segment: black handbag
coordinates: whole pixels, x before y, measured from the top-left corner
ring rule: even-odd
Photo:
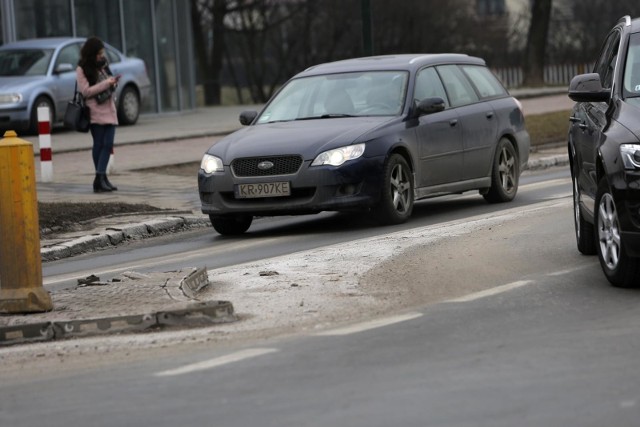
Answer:
[[[77,82],[76,82],[74,98],[68,103],[64,118],[64,123],[66,127],[81,132],[88,132],[90,125],[90,113],[89,109],[85,104],[84,99],[81,93],[77,91]]]

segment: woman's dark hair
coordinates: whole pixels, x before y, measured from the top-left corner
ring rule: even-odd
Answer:
[[[104,49],[104,44],[98,37],[90,37],[85,42],[80,51],[80,59],[78,64],[82,69],[90,85],[96,84],[98,80],[98,68],[96,62],[96,58],[100,50]]]

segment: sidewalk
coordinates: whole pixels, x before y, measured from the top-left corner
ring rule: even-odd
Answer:
[[[53,167],[53,183],[42,183],[40,179],[40,163],[37,137],[24,138],[34,143],[38,201],[143,203],[170,210],[161,214],[119,216],[97,219],[81,231],[54,236],[45,235],[41,240],[42,256],[44,261],[62,258],[89,251],[116,245],[128,239],[140,239],[196,227],[209,227],[209,218],[201,213],[197,188],[197,165],[192,174],[176,175],[164,172],[162,168],[177,164],[198,163],[203,154],[215,140],[241,127],[238,118],[240,111],[261,108],[257,106],[203,108],[182,114],[142,117],[136,126],[119,127],[116,132],[115,160],[111,180],[120,190],[110,193],[92,193],[92,183],[94,174],[90,151],[91,141],[90,135],[55,129],[52,135]],[[194,272],[188,271],[143,276],[132,272],[118,282],[102,283],[85,283],[80,287],[52,293],[54,312],[40,314],[0,316],[0,345],[11,344],[104,333],[139,331],[166,325],[188,325],[191,320],[208,323],[234,320],[233,309],[230,303],[222,301],[198,302],[198,292],[188,291],[189,276]],[[539,98],[521,97],[525,114],[569,109],[573,104],[566,95],[558,94]],[[554,146],[530,153],[529,170],[565,164],[568,160],[564,143]]]

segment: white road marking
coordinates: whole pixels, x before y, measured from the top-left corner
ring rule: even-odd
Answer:
[[[448,303],[463,302],[468,302],[509,291],[532,283],[534,282],[529,280],[525,280],[523,281],[518,281],[489,289],[482,291],[470,294],[462,297],[449,300],[444,301]]]
[[[319,332],[314,335],[323,336],[338,336],[347,335],[360,332],[378,328],[402,322],[420,317],[424,314],[421,313],[414,312],[402,315],[369,321],[341,328]]]
[[[239,351],[225,356],[183,366],[178,368],[155,373],[154,376],[160,377],[181,375],[210,369],[227,364],[232,363],[278,351],[277,349],[269,348],[256,348]]]

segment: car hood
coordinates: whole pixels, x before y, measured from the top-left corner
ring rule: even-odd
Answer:
[[[354,118],[337,118],[310,120],[304,120],[253,125],[238,131],[224,138],[212,146],[208,152],[221,158],[225,164],[229,164],[234,158],[293,154],[303,155],[304,160],[312,160],[320,153],[327,150],[354,143],[367,140],[375,131],[391,122],[397,121],[398,117],[358,117]]]
[[[0,77],[0,93],[11,93],[23,91],[28,89],[44,80],[45,76],[6,76],[4,77]]]

